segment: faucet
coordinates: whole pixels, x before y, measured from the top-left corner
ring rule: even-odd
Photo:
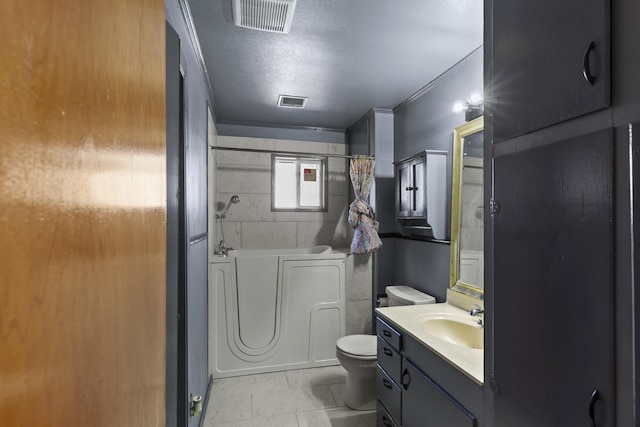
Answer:
[[[482,316],[480,316],[479,315],[484,313],[484,309],[481,307],[477,305],[475,305],[475,308],[470,311],[470,315],[476,317],[474,316],[479,316],[478,320],[477,323],[478,325],[483,326],[484,324]]]
[[[224,240],[221,240],[219,244],[218,246],[217,244],[215,251],[213,252],[217,255],[226,257],[227,255],[228,257],[228,251],[234,249],[231,247],[226,247],[225,244]]]

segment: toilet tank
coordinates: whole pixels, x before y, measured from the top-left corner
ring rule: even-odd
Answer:
[[[387,286],[386,291],[388,299],[388,304],[390,307],[397,306],[409,305],[428,304],[432,304],[436,302],[435,298],[432,296],[419,291],[411,287],[402,285],[396,285],[392,286]]]

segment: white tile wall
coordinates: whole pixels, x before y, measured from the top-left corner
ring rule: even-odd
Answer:
[[[356,334],[372,334],[372,329],[371,325],[372,319],[372,300],[356,300],[354,301],[346,300],[346,322],[345,329],[347,335]]]
[[[352,192],[349,176],[349,163],[348,159],[328,158],[329,185],[328,212],[271,212],[271,158],[269,154],[228,151],[211,151],[209,176],[210,216],[210,256],[214,256],[214,250],[220,239],[220,221],[215,219],[215,213],[222,209],[234,193],[240,197],[240,203],[232,206],[224,223],[225,244],[229,247],[251,249],[301,248],[325,244],[344,249],[349,247],[354,232],[347,222],[349,196]],[[366,255],[348,256],[346,285],[347,299],[346,311],[347,323],[347,333],[371,333],[371,257]],[[348,154],[348,147],[343,144],[320,143],[254,138],[215,136],[215,144],[220,146],[330,154]]]
[[[239,249],[280,248],[305,247],[321,244],[326,244],[336,247],[348,247],[353,233],[347,222],[350,181],[348,175],[348,159],[328,158],[329,180],[329,200],[328,212],[271,212],[271,158],[270,154],[227,151],[215,151],[210,162],[210,176],[215,178],[209,182],[216,188],[211,192],[210,210],[213,216],[222,209],[233,194],[240,196],[240,203],[231,207],[225,222],[225,238],[227,245]],[[219,146],[318,153],[325,154],[347,154],[348,147],[343,144],[252,138],[217,136],[216,142]],[[211,248],[220,241],[219,221],[214,220],[210,222],[212,238]]]
[[[266,249],[289,248],[293,248],[297,247],[297,233],[298,223],[294,222],[242,222],[242,242],[241,247],[245,249]]]

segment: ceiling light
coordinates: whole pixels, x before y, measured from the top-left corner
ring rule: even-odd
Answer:
[[[459,113],[464,111],[466,108],[466,106],[464,102],[462,101],[455,101],[452,107],[452,111],[455,113]]]
[[[469,98],[469,103],[472,105],[479,105],[481,104],[483,100],[483,96],[479,93],[477,92],[475,92],[471,94]]]
[[[456,100],[452,106],[452,112],[457,113],[465,112],[465,121],[469,121],[481,116],[484,114],[483,96],[478,92],[472,93],[467,101]]]

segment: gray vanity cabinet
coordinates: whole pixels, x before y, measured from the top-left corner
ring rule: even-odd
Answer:
[[[614,326],[613,296],[614,283],[613,208],[613,147],[611,130],[605,130],[495,158],[495,198],[500,202],[500,210],[494,216],[494,374],[494,426],[519,427],[614,426]]]
[[[494,85],[491,100],[494,118],[493,138],[497,142],[601,109],[610,106],[610,56],[610,0],[552,1],[535,1],[493,0],[492,16]]]
[[[377,427],[478,427],[478,421],[471,411],[482,412],[482,387],[468,378],[410,336],[402,333],[401,329],[385,319],[378,317],[376,321],[378,337],[378,363],[377,390],[378,396]]]
[[[476,418],[443,389],[406,359],[403,359],[403,374],[402,387],[404,388],[402,396],[402,427],[411,427],[448,426],[455,427],[476,427]]]

